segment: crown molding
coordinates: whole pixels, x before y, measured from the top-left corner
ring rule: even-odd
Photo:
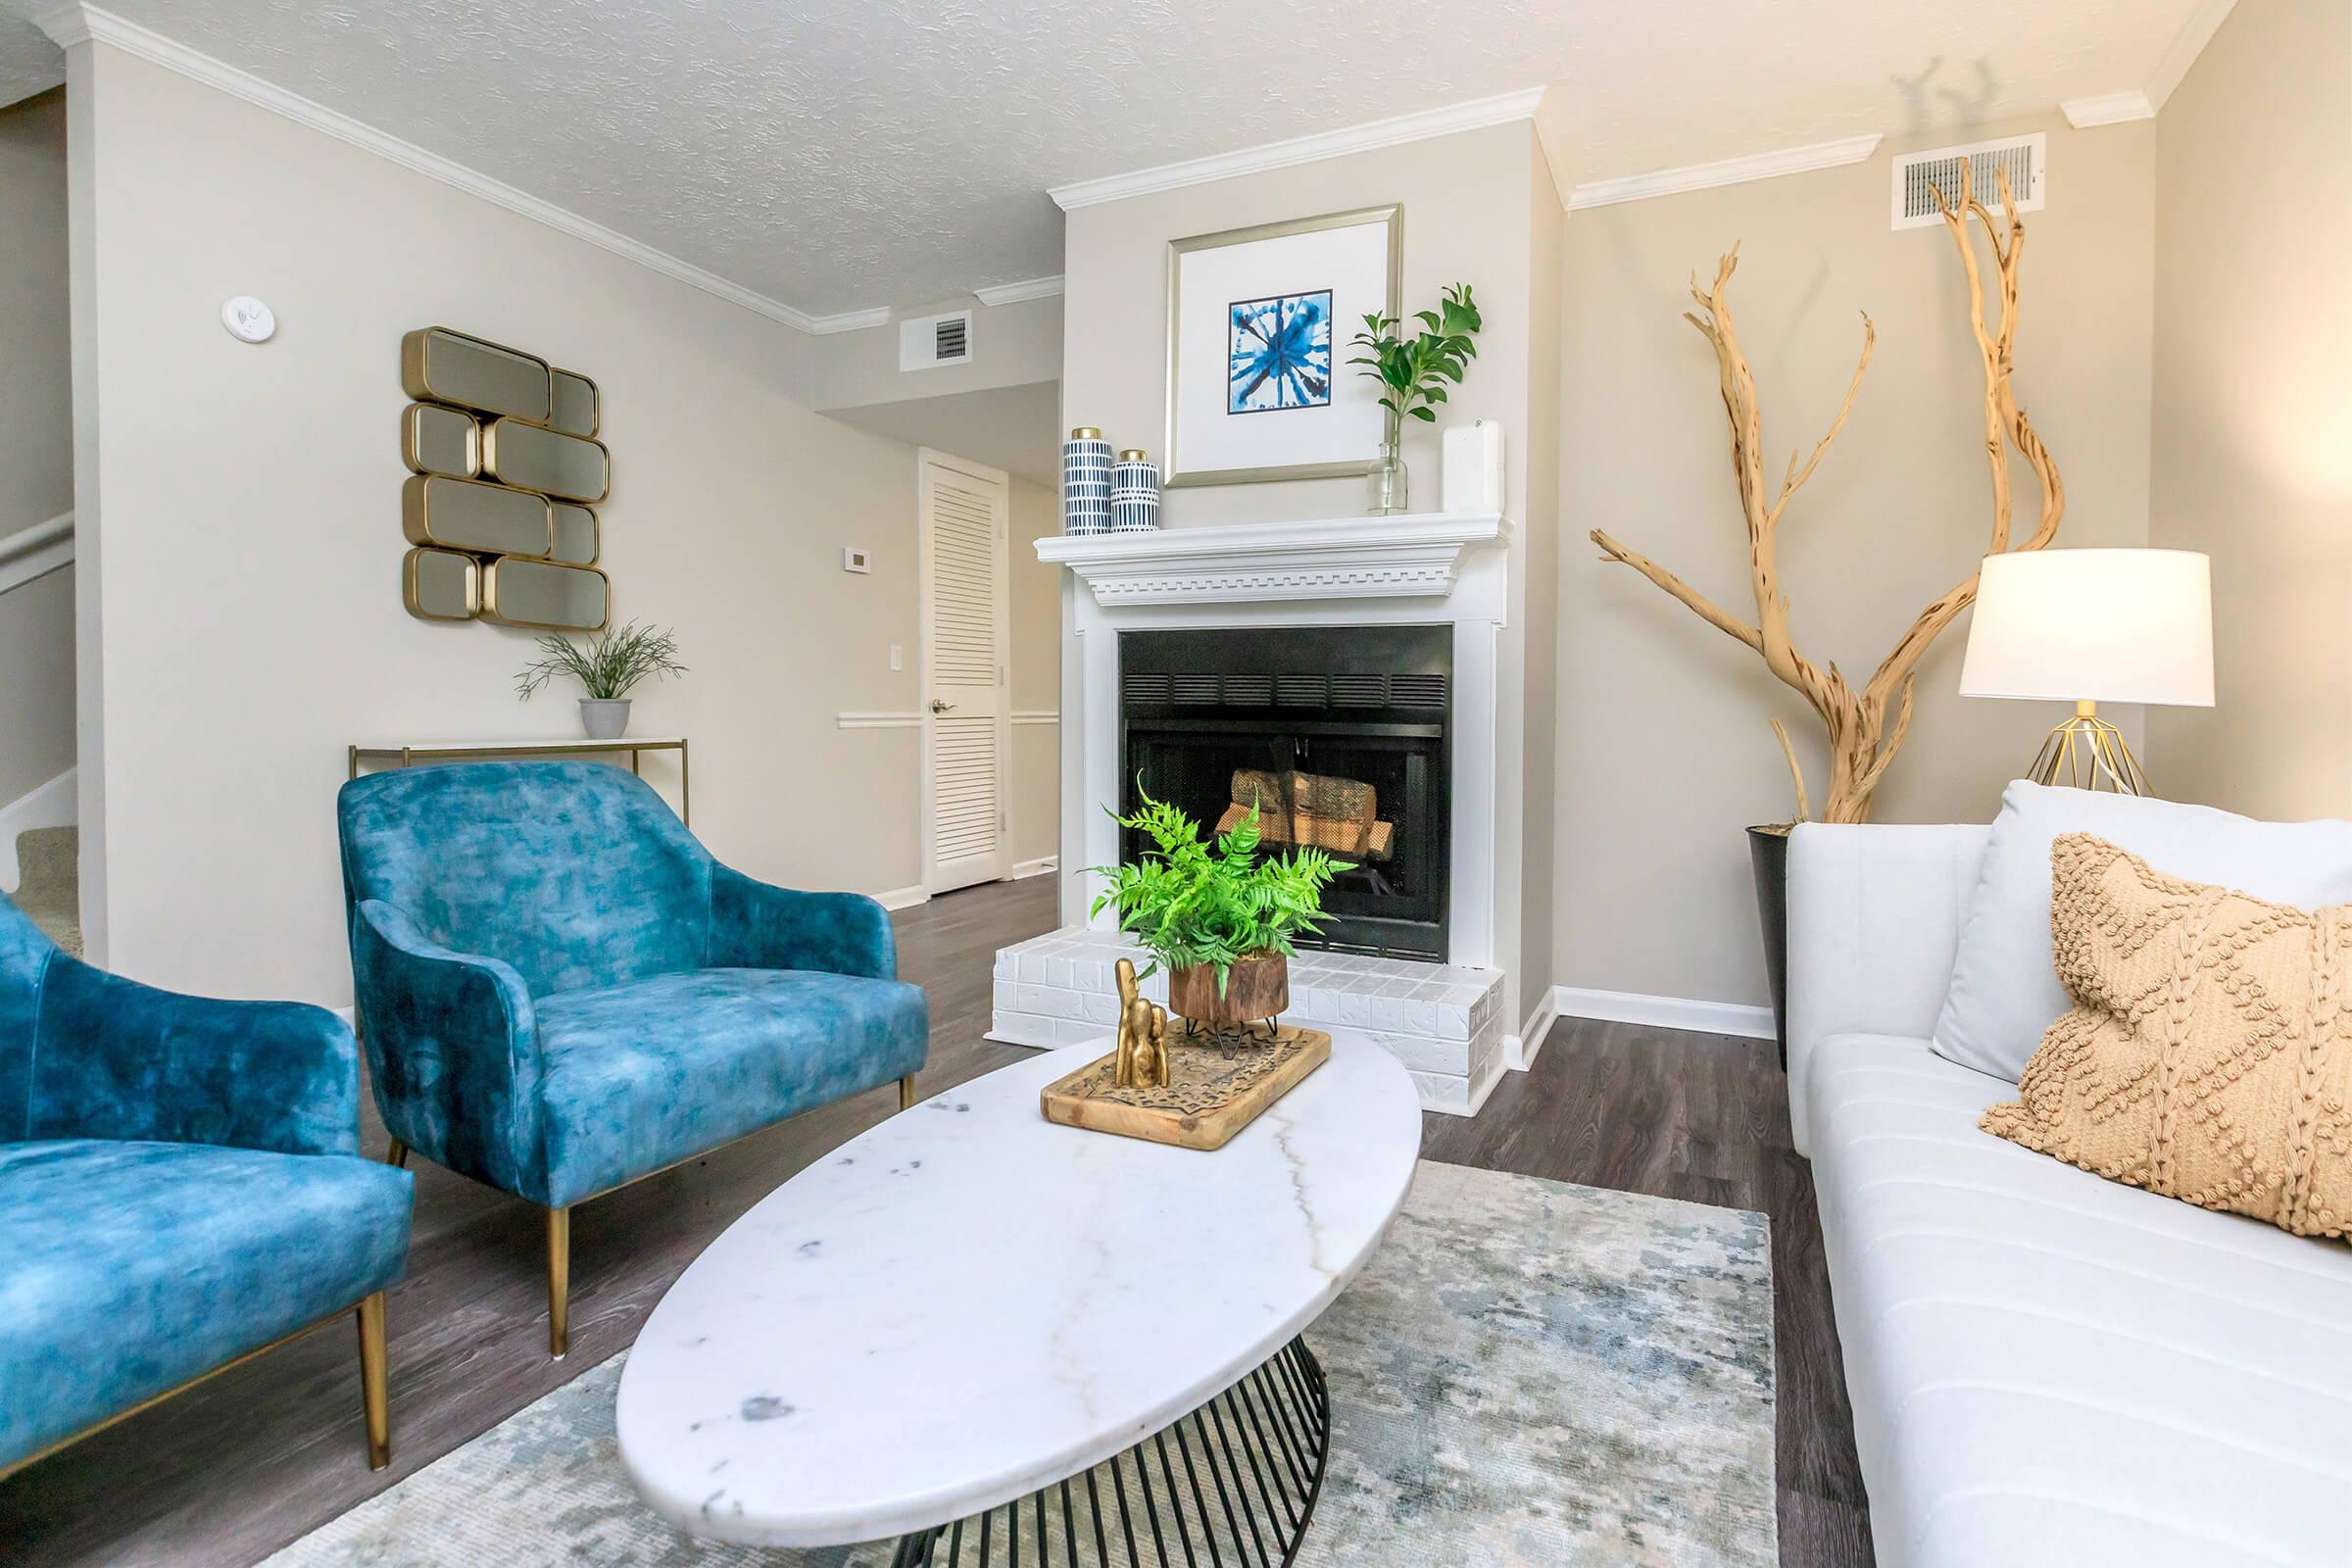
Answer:
[[[1643,202],[1653,196],[1672,196],[1688,190],[1709,190],[1718,185],[1743,185],[1755,179],[1777,179],[1784,174],[1801,174],[1816,169],[1836,169],[1846,164],[1857,164],[1879,149],[1879,137],[1876,131],[1867,136],[1847,136],[1836,141],[1818,141],[1803,147],[1786,147],[1776,153],[1751,153],[1743,158],[1727,158],[1713,164],[1687,164],[1679,169],[1662,169],[1647,174],[1628,174],[1618,179],[1589,179],[1568,193],[1568,211],[1589,207],[1609,207],[1621,202]]]
[[[2149,120],[2155,118],[2156,108],[2146,91],[2131,90],[2123,92],[2062,101],[2059,106],[2070,125],[2080,129]]]
[[[886,309],[819,318],[736,283],[483,173],[278,86],[97,7],[72,3],[34,16],[33,22],[64,49],[97,41],[333,137],[770,319],[806,332],[841,330],[888,319]]]
[[[1533,118],[1544,92],[1538,87],[1199,159],[1050,187],[1047,194],[1064,211],[1248,174],[1261,172]]]
[[[804,318],[804,329],[813,334],[825,335],[861,329],[888,324],[892,318],[892,311],[886,307],[876,307]]]
[[[1064,291],[1064,277],[1061,273],[1054,275],[975,288],[971,292],[984,306],[995,307],[1061,295]]]
[[[2186,75],[2208,43],[2233,11],[2236,0],[2202,0],[2159,62],[2145,93],[2153,110],[2161,110],[2173,92]]]

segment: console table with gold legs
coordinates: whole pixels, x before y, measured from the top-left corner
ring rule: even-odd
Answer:
[[[580,739],[484,740],[477,741],[355,744],[348,746],[348,777],[358,778],[364,764],[406,767],[417,762],[472,760],[594,756],[627,753],[632,771],[642,775],[642,755],[649,752],[676,752],[679,762],[679,815],[682,823],[691,824],[687,739],[680,737],[623,737],[608,740]]]

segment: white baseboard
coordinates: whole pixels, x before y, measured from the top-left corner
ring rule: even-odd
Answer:
[[[1057,869],[1057,858],[1051,856],[1017,862],[1010,871],[1010,879],[1018,880],[1051,873]]]
[[[918,885],[879,893],[872,895],[886,909],[896,910],[928,903],[931,895],[924,887]]]
[[[1551,990],[1550,1005],[1555,1014],[1754,1039],[1773,1039],[1776,1033],[1770,1007],[1563,986]]]
[[[1560,1015],[1559,989],[1554,988],[1544,993],[1537,1006],[1524,1023],[1519,1034],[1505,1037],[1505,1062],[1511,1069],[1525,1071],[1533,1065],[1552,1025]]]
[[[20,884],[20,869],[17,858],[17,835],[39,828],[73,825],[77,821],[76,769],[70,768],[0,809],[0,892],[14,893]]]

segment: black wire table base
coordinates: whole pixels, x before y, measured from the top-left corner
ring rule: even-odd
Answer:
[[[1294,1561],[1316,1503],[1328,1460],[1330,1407],[1324,1372],[1302,1339],[1298,1338],[1227,1391],[1154,1436],[1097,1467],[985,1513],[901,1538],[892,1568],[1283,1568]]]

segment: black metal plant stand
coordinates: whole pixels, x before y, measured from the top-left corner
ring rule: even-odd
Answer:
[[[1328,1457],[1330,1407],[1324,1372],[1302,1339],[1295,1338],[1269,1360],[1185,1418],[1093,1469],[994,1510],[900,1539],[893,1568],[1287,1568],[1296,1556],[1316,1503]]]

